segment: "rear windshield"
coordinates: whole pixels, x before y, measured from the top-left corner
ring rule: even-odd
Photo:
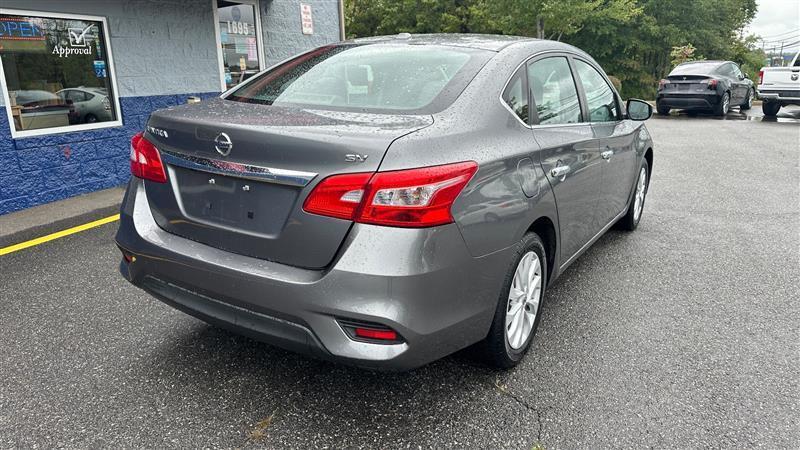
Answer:
[[[226,100],[272,105],[298,106],[353,111],[376,111],[418,113],[430,113],[439,111],[450,105],[479,70],[494,53],[483,50],[429,45],[421,46],[402,44],[347,44],[322,47],[297,57],[258,76],[253,80],[226,96]]]
[[[682,64],[676,67],[670,72],[669,76],[678,75],[708,75],[722,64],[719,62],[700,62],[696,63],[692,63]]]

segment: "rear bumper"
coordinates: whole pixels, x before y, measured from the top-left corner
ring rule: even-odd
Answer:
[[[780,102],[785,105],[792,104],[800,104],[800,91],[794,90],[782,90],[772,91],[767,90],[758,92],[758,97],[763,100],[768,101],[776,101]]]
[[[393,370],[405,370],[420,366],[472,344],[486,336],[493,316],[503,277],[511,256],[510,249],[479,258],[471,257],[455,224],[428,229],[401,229],[355,224],[332,265],[324,270],[308,270],[230,253],[168,233],[158,227],[150,211],[144,185],[134,178],[130,184],[122,207],[120,225],[116,238],[118,245],[136,258],[132,263],[121,262],[120,271],[126,279],[168,304],[201,319],[294,351],[366,367]],[[377,323],[391,327],[403,337],[403,343],[377,344],[351,340],[336,319],[346,319]]]
[[[713,91],[706,93],[687,93],[683,94],[679,93],[659,93],[656,100],[658,105],[678,109],[713,109],[719,102],[721,97]]]

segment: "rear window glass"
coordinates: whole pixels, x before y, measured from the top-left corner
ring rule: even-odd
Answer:
[[[712,63],[706,62],[699,62],[697,63],[692,63],[682,64],[674,68],[669,75],[708,75],[721,65],[719,62]]]
[[[420,46],[400,44],[381,44],[363,45],[351,44],[322,47],[291,60],[265,73],[225,97],[229,100],[272,105],[296,105],[327,109],[408,112],[434,112],[445,108],[455,99],[493,53],[483,50],[438,46]]]

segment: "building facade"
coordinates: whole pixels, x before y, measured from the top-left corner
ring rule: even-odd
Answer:
[[[0,86],[0,214],[123,184],[129,179],[129,137],[142,130],[151,111],[217,95],[255,73],[305,50],[342,39],[341,2],[332,0],[3,0],[0,9]]]

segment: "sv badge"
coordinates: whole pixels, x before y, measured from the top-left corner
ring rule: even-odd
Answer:
[[[357,163],[362,163],[366,161],[369,155],[351,154],[346,154],[345,156],[345,160],[346,162]]]

